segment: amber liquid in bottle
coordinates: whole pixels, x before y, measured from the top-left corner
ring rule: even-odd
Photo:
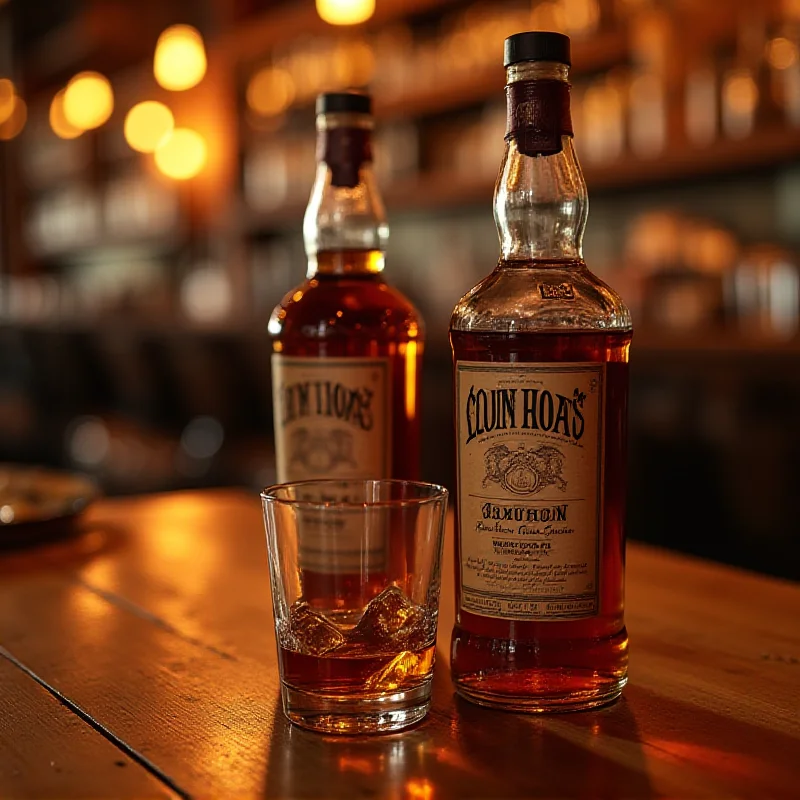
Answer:
[[[451,317],[450,335],[456,376],[455,409],[459,485],[456,500],[456,623],[452,634],[451,673],[457,692],[477,704],[530,712],[579,710],[607,703],[619,695],[627,680],[628,644],[624,622],[625,470],[630,314],[617,294],[588,270],[582,258],[582,239],[587,213],[586,187],[573,146],[569,107],[569,42],[561,34],[519,34],[506,41],[508,120],[506,151],[495,191],[494,210],[502,253],[496,269],[461,299]]]
[[[397,290],[390,286],[375,265],[383,265],[383,252],[368,250],[319,251],[316,273],[285,297],[276,315],[281,325],[280,337],[273,342],[273,350],[288,356],[302,356],[318,358],[388,357],[391,388],[391,475],[369,477],[390,477],[414,480],[419,476],[419,437],[420,411],[417,400],[422,355],[421,320],[413,305]]]
[[[614,692],[627,673],[628,641],[623,616],[624,594],[624,540],[628,371],[628,353],[631,336],[627,333],[473,333],[453,331],[450,336],[455,360],[513,362],[606,362],[606,380],[604,482],[601,554],[600,614],[585,619],[564,621],[524,621],[493,618],[461,610],[453,633],[452,662],[460,692],[479,703],[501,704],[504,696],[513,707],[539,709],[559,705],[559,698],[586,698],[590,707],[593,698]],[[457,537],[455,557],[458,587],[461,558]],[[543,702],[542,698],[552,698],[552,704]],[[458,529],[458,503],[456,507],[456,525]]]

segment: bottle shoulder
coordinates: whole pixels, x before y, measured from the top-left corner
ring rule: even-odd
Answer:
[[[324,338],[368,331],[390,335],[394,332],[414,329],[418,338],[425,332],[422,317],[408,298],[399,290],[389,284],[379,276],[349,277],[326,276],[307,279],[285,295],[270,315],[269,330],[274,337],[292,333],[313,338]]]
[[[496,269],[462,297],[455,307],[451,319],[451,330],[463,331],[523,332],[528,331],[630,331],[632,327],[630,312],[618,293],[590,271],[583,262],[555,262],[506,265],[502,261]]]

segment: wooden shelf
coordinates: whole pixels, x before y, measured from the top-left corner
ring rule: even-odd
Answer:
[[[633,348],[636,355],[640,353],[658,359],[673,357],[681,361],[686,357],[696,357],[701,359],[712,356],[737,358],[748,357],[800,357],[800,339],[796,336],[789,338],[771,338],[759,334],[745,335],[741,332],[716,330],[707,332],[681,333],[676,332],[672,333],[644,328],[635,332]]]
[[[755,136],[741,140],[720,139],[708,147],[699,148],[678,144],[653,159],[638,158],[631,156],[603,165],[584,165],[584,171],[590,195],[599,192],[627,188],[638,188],[713,175],[738,172],[757,167],[769,167],[800,158],[800,130],[787,127],[761,130]],[[469,178],[459,174],[431,173],[390,187],[384,192],[389,209],[453,207],[465,206],[490,201],[495,183],[495,178]]]
[[[736,172],[757,167],[769,167],[800,158],[800,130],[787,127],[760,130],[754,137],[742,140],[720,140],[707,147],[676,146],[651,159],[628,157],[603,165],[583,165],[590,194],[627,188],[639,188],[666,184],[675,181]],[[469,177],[461,173],[440,171],[423,174],[410,179],[398,181],[382,190],[389,211],[440,209],[452,209],[481,205],[489,208],[496,178],[487,176]],[[301,221],[306,204],[297,202],[285,205],[268,214],[250,213],[247,226],[252,230],[279,228]]]
[[[335,28],[321,19],[316,11],[313,0],[293,1],[276,10],[268,11],[256,18],[248,20],[222,39],[221,46],[229,55],[232,62],[243,63],[260,59],[267,55],[272,47],[300,37],[335,32]],[[439,8],[455,5],[454,0],[382,0],[377,2],[373,17],[365,25],[370,28]]]
[[[719,174],[740,172],[751,168],[773,166],[800,158],[800,129],[782,126],[758,130],[755,135],[741,140],[719,139],[711,145],[702,148],[694,147],[685,144],[668,148],[662,155],[651,159],[625,158],[616,163],[599,166],[590,166],[585,172],[590,192],[594,189],[612,189],[664,183]]]
[[[136,315],[117,314],[85,317],[50,317],[41,320],[0,318],[0,333],[10,330],[56,332],[94,332],[100,336],[113,332],[137,336],[220,336],[238,338],[260,338],[263,334],[263,321],[247,317],[231,318],[208,324],[197,323],[178,315],[165,318],[155,318]],[[654,360],[665,358],[677,359],[714,357],[725,358],[763,357],[794,358],[800,357],[800,337],[785,339],[743,334],[732,330],[714,330],[687,333],[671,332],[637,327],[633,346],[635,358],[652,356]],[[426,359],[432,363],[449,362],[451,355],[445,338],[429,339],[426,345]]]
[[[416,86],[412,93],[384,100],[378,95],[375,99],[375,116],[380,119],[421,116],[450,110],[475,104],[493,98],[502,101],[505,75],[498,52],[497,62],[489,67],[464,72]],[[623,61],[627,56],[628,50],[626,36],[622,30],[601,33],[586,40],[578,40],[572,44],[573,66],[571,72],[572,77],[583,75],[609,68]]]
[[[449,74],[434,80],[416,83],[412,91],[392,97],[375,94],[374,117],[383,120],[416,117],[453,110],[480,103],[490,99],[502,100],[505,80],[499,52],[496,62],[490,66]],[[627,38],[622,30],[599,33],[589,39],[576,41],[573,45],[573,66],[571,72],[572,77],[588,74],[613,67],[626,59],[628,51]],[[313,104],[312,100],[293,105],[292,110],[310,108]]]
[[[186,233],[181,226],[166,233],[160,234],[148,234],[124,236],[100,236],[68,244],[51,247],[35,246],[31,245],[31,251],[40,261],[73,259],[103,251],[141,251],[166,253],[175,251],[183,244]]]

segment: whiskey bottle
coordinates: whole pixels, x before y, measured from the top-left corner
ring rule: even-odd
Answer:
[[[317,172],[302,226],[308,261],[307,280],[287,294],[271,315],[273,404],[277,473],[279,482],[323,478],[417,478],[419,465],[419,384],[424,332],[421,317],[409,301],[384,280],[384,252],[389,230],[373,173],[371,97],[347,92],[322,94],[317,100]]]
[[[617,698],[626,682],[628,642],[623,619],[626,414],[631,317],[620,297],[587,269],[582,256],[582,240],[587,214],[587,189],[573,146],[569,104],[570,41],[566,35],[527,31],[505,41],[507,113],[506,148],[494,194],[494,212],[502,252],[495,270],[463,297],[452,312],[450,335],[454,361],[457,450],[456,554],[457,616],[452,639],[452,675],[458,693],[475,703],[524,711],[556,711],[594,707]]]

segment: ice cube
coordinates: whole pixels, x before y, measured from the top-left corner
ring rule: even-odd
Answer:
[[[409,600],[399,587],[391,585],[370,601],[354,631],[355,635],[374,645],[380,646],[392,644],[407,648],[406,642],[410,639],[424,639],[416,634],[427,629],[425,610]],[[423,640],[413,644],[426,644]]]
[[[345,636],[338,626],[313,609],[304,601],[296,601],[290,609],[290,629],[293,649],[306,655],[322,656],[335,650],[345,642]]]
[[[433,665],[433,649],[431,648],[420,653],[416,653],[409,651],[402,651],[389,662],[386,666],[369,677],[364,685],[368,691],[382,691],[403,689],[418,683],[415,679],[427,676]]]

